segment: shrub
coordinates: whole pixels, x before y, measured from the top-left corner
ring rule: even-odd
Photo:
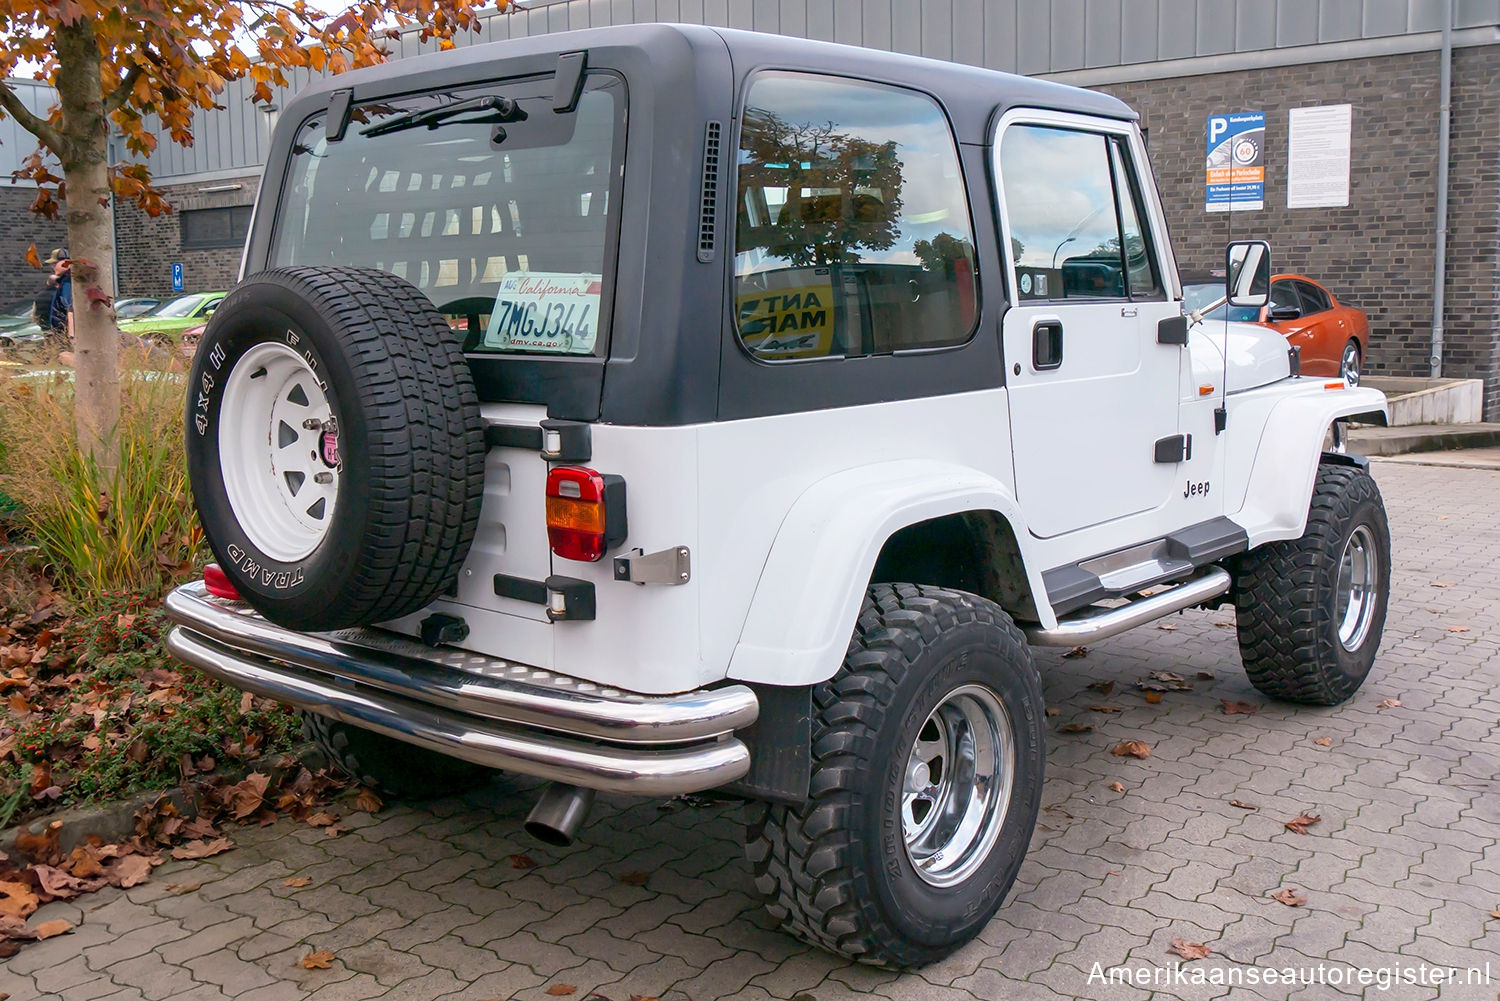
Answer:
[[[97,594],[111,590],[158,595],[167,585],[193,571],[202,539],[189,495],[182,441],[183,386],[179,375],[141,370],[122,373],[122,416],[116,431],[120,462],[116,471],[103,470],[77,447],[74,432],[72,383],[66,374],[11,377],[0,384],[0,433],[4,439],[4,475],[0,477],[0,489],[20,503],[20,517],[61,587],[71,594]]]

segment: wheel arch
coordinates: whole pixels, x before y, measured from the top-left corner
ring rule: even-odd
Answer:
[[[903,460],[842,470],[813,484],[794,503],[782,523],[763,568],[729,666],[729,678],[765,684],[810,685],[829,679],[839,669],[866,590],[878,578],[926,563],[938,579],[908,582],[960,587],[959,554],[983,543],[996,547],[979,579],[984,594],[1011,612],[1052,627],[1056,623],[1046,599],[1037,562],[1026,557],[1028,535],[1020,508],[1007,484],[980,470],[939,461]],[[924,541],[940,541],[948,551],[937,557],[920,553]]]

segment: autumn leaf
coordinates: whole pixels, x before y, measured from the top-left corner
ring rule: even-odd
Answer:
[[[1122,783],[1118,781],[1115,781],[1110,783],[1108,788],[1112,791],[1118,793],[1122,793],[1126,790]]]
[[[1158,691],[1147,691],[1144,696],[1145,700],[1148,704],[1158,704],[1162,702],[1163,698],[1163,694]]]
[[[1446,581],[1435,581],[1430,584],[1435,588],[1450,588],[1454,586],[1454,582]]]
[[[1126,756],[1144,759],[1150,756],[1150,747],[1145,742],[1133,740],[1120,743],[1111,749],[1111,755],[1124,757]]]
[[[132,855],[118,860],[109,872],[110,882],[121,888],[130,888],[145,882],[149,879],[152,867],[152,861],[148,856]]]
[[[1188,961],[1203,959],[1211,954],[1212,949],[1204,944],[1178,938],[1172,940],[1167,952],[1179,956]]]
[[[1497,909],[1490,912],[1490,917],[1494,919],[1500,920],[1500,909]]]
[[[638,886],[645,885],[649,877],[649,873],[642,871],[628,871],[619,875],[619,881],[627,885]]]
[[[547,989],[545,993],[550,996],[569,996],[575,993],[577,988],[573,985],[560,983],[552,986]]]
[[[72,931],[74,926],[66,920],[58,919],[41,923],[35,927],[38,939],[45,940],[65,934]]]
[[[1070,649],[1063,654],[1063,659],[1074,659],[1086,657],[1089,651],[1088,647],[1079,645]]]
[[[1112,705],[1102,704],[1088,706],[1089,711],[1106,714],[1116,714],[1123,711],[1120,707]]]
[[[12,881],[0,881],[0,915],[24,919],[36,911],[40,904],[39,899],[26,884]]]
[[[282,881],[281,886],[291,888],[304,888],[310,886],[313,880],[309,877],[299,876],[297,877],[292,877]]]
[[[39,256],[36,246],[33,242],[28,248],[25,254],[25,261],[32,267],[38,269],[42,268],[42,262]]]
[[[307,823],[314,827],[330,827],[337,823],[339,818],[337,816],[324,811],[321,811],[311,815],[307,819]]]
[[[1108,696],[1114,689],[1116,683],[1112,680],[1102,681],[1089,684],[1088,689],[1096,692],[1103,696]]]
[[[1403,703],[1395,698],[1388,698],[1377,704],[1377,709],[1385,709],[1402,707]]]
[[[1092,724],[1074,722],[1059,726],[1058,732],[1065,734],[1078,734],[1091,732],[1095,730],[1095,726]]]
[[[1195,675],[1199,680],[1210,681],[1215,679],[1215,675],[1211,672],[1207,671],[1200,671]]]
[[[1225,699],[1220,699],[1223,715],[1253,715],[1258,711],[1257,707],[1247,702],[1241,701],[1232,701]]]
[[[299,961],[298,965],[307,970],[330,969],[335,956],[333,952],[326,950],[317,950],[304,955]]]
[[[1271,894],[1272,898],[1290,907],[1298,907],[1307,904],[1307,898],[1301,895],[1293,888],[1285,888],[1275,893]]]
[[[239,711],[242,716],[251,712],[254,698],[253,693],[247,691],[242,694],[240,702]]]
[[[212,840],[200,839],[191,841],[172,849],[171,854],[174,859],[183,860],[192,860],[206,858],[234,848],[234,843],[228,838],[221,837]]]
[[[1165,631],[1174,631],[1178,629],[1178,625],[1170,623],[1163,623],[1158,626],[1159,629]]]
[[[195,892],[200,889],[203,885],[201,881],[180,884],[170,883],[165,886],[166,891],[175,895],[180,895],[188,893]]]
[[[383,807],[383,800],[370,788],[361,787],[354,800],[355,809],[372,814],[379,812]]]
[[[1451,633],[1465,633],[1470,631],[1469,627],[1460,625],[1447,626],[1447,631]]]
[[[538,864],[531,856],[521,853],[510,855],[510,864],[513,869],[521,870],[525,870],[533,868]]]
[[[1313,743],[1318,746],[1325,747],[1330,747],[1332,743],[1332,739],[1328,737],[1319,737],[1313,739]]]
[[[1307,835],[1306,827],[1320,823],[1321,815],[1302,814],[1292,820],[1284,822],[1284,828],[1296,834]]]
[[[1230,799],[1229,805],[1244,810],[1251,811],[1258,810],[1257,806],[1247,803],[1237,799]]]
[[[1055,717],[1060,715],[1061,709],[1057,707],[1047,707],[1045,710],[1045,715],[1049,717]]]

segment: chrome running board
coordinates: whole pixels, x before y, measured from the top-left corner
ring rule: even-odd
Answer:
[[[1039,646],[1075,646],[1109,637],[1170,614],[1202,603],[1227,592],[1233,584],[1228,572],[1219,567],[1212,567],[1202,574],[1159,593],[1114,607],[1093,606],[1077,614],[1059,620],[1056,629],[1046,629],[1036,626],[1022,626],[1029,644]]]

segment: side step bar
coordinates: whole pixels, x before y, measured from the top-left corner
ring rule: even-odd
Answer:
[[[1023,630],[1030,644],[1040,646],[1074,646],[1106,638],[1167,615],[1202,603],[1227,592],[1233,583],[1229,572],[1217,567],[1212,567],[1204,573],[1167,590],[1114,608],[1092,608],[1060,620],[1056,629],[1046,629],[1036,626],[1024,626]]]

